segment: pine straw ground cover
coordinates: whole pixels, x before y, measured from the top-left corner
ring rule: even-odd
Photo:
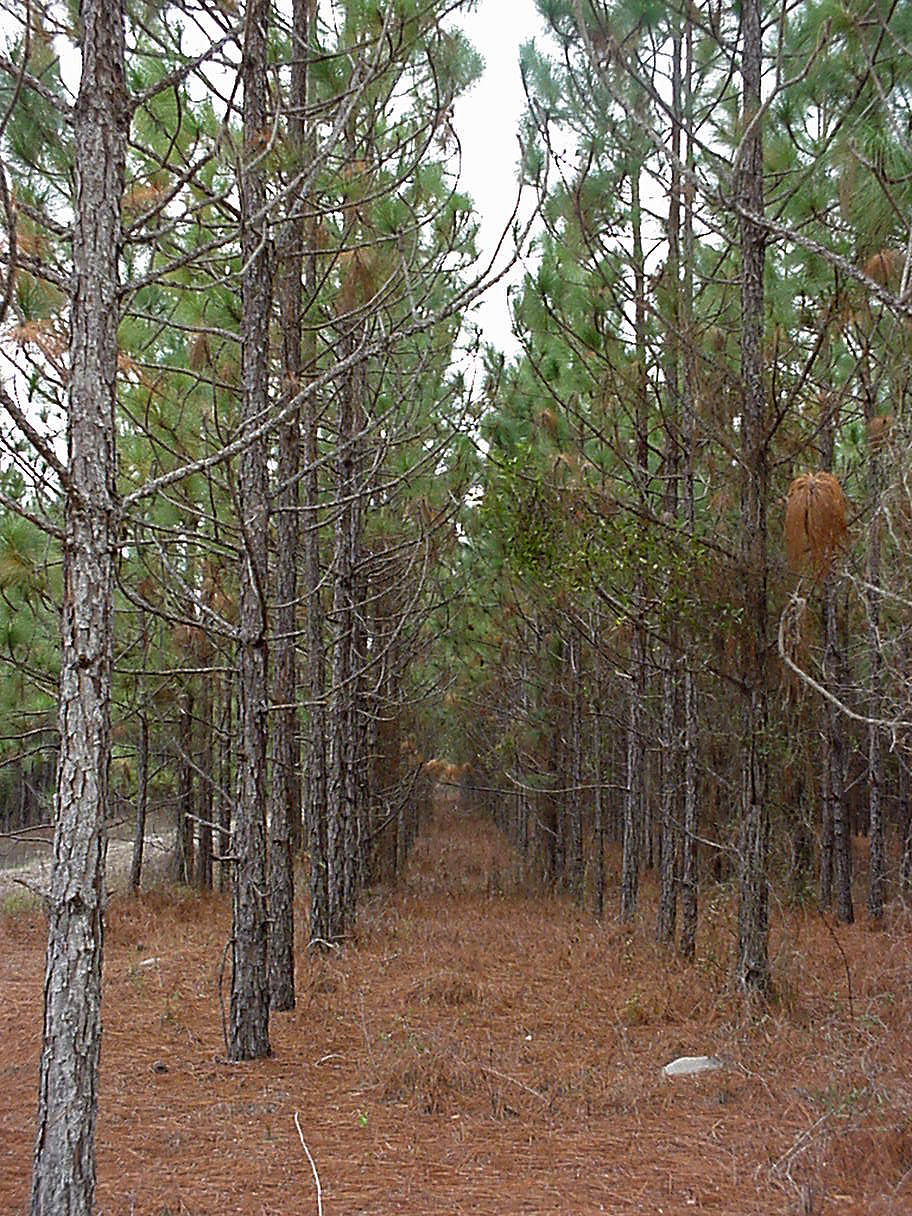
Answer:
[[[111,902],[108,921],[98,1153],[97,1210],[106,1216],[308,1215],[319,1211],[313,1159],[327,1216],[410,1214],[756,1213],[912,1213],[912,926],[897,906],[880,933],[859,925],[830,932],[816,910],[778,910],[772,945],[778,996],[767,1013],[750,1019],[729,986],[734,925],[730,890],[706,891],[695,967],[659,955],[648,930],[631,934],[597,923],[565,902],[527,897],[509,881],[512,859],[494,828],[473,818],[440,815],[421,837],[404,887],[367,900],[355,937],[339,956],[300,958],[297,1010],[272,1017],[273,1058],[243,1066],[225,1064],[216,977],[230,922],[227,901],[171,890]],[[22,1213],[26,1207],[33,1135],[45,928],[41,914],[19,906],[0,918],[0,1213]],[[680,1054],[721,1056],[726,1070],[699,1078],[661,1079],[660,1066]],[[654,895],[647,881],[643,909],[652,922]]]

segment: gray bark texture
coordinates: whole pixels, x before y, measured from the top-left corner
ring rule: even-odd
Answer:
[[[745,129],[754,124],[743,140],[741,162],[737,167],[741,249],[741,370],[743,401],[743,448],[746,479],[744,559],[745,575],[745,636],[744,677],[746,689],[744,762],[739,853],[738,982],[746,996],[765,995],[769,985],[768,935],[769,929],[767,859],[769,843],[769,810],[767,798],[767,614],[767,511],[769,482],[763,372],[763,275],[765,252],[763,229],[751,217],[763,214],[762,124],[759,117],[762,52],[760,0],[746,0],[743,12],[743,101],[742,122]]]
[[[327,870],[327,770],[326,747],[324,614],[321,593],[322,570],[317,515],[320,497],[318,431],[319,403],[315,392],[305,399],[302,414],[302,429],[304,468],[303,491],[307,512],[302,541],[302,594],[304,598],[307,664],[306,683],[309,707],[306,729],[306,781],[304,793],[305,831],[310,853],[311,890],[310,913],[310,940],[329,941]],[[306,27],[305,46],[297,47],[297,56],[308,55],[304,84],[310,99],[312,66],[316,45],[317,0],[295,0],[295,29]],[[305,248],[303,272],[305,298],[308,307],[315,301],[319,286],[317,268],[317,234],[313,208],[308,204],[305,222]],[[316,373],[317,347],[315,326],[309,326],[303,334],[303,376],[312,379]],[[316,121],[310,120],[303,135],[304,154],[310,164],[316,159]]]
[[[148,717],[145,712],[141,712],[139,718],[138,765],[136,818],[130,880],[130,889],[134,895],[139,893],[141,884],[147,805],[148,800],[149,742]]]
[[[333,565],[334,588],[331,627],[331,687],[328,698],[327,857],[328,940],[335,940],[345,934],[351,909],[352,883],[352,793],[354,750],[354,675],[353,671],[355,554],[358,519],[355,498],[355,434],[357,374],[347,376],[340,387],[336,467],[337,511]],[[347,337],[343,347],[344,354],[349,352],[351,340]]]
[[[275,539],[276,544],[273,664],[273,698],[277,707],[273,722],[269,857],[269,979],[271,1007],[276,1011],[294,1008],[294,845],[301,837],[301,805],[298,780],[300,753],[297,713],[297,669],[294,638],[297,585],[300,413],[296,409],[280,428],[278,442]],[[282,258],[279,298],[281,313],[284,392],[293,397],[300,390],[302,379],[302,280],[305,227],[301,208],[297,200],[291,203]],[[293,29],[300,42],[292,62],[288,135],[293,144],[304,150],[307,83],[308,5],[302,0],[296,0],[293,12]]]
[[[644,755],[642,741],[642,710],[645,697],[645,637],[643,627],[638,623],[635,628],[632,660],[633,674],[629,690],[626,750],[626,787],[624,799],[623,825],[621,901],[620,916],[622,923],[628,924],[636,920],[640,858],[639,851],[639,838],[643,815]]]
[[[699,742],[696,676],[689,662],[685,667],[683,692],[684,742],[683,819],[681,873],[681,931],[678,949],[684,960],[694,960],[698,916],[697,787],[697,750]],[[693,538],[695,533],[695,481],[696,403],[693,335],[694,253],[693,194],[688,191],[684,196],[682,326],[686,338],[683,347],[682,412],[682,434],[684,458],[683,481],[684,513],[688,536]],[[688,168],[692,169],[694,158],[692,131],[693,105],[693,28],[689,13],[685,22],[684,106]]]
[[[95,1189],[95,1134],[101,1030],[100,1009],[103,944],[105,813],[108,791],[112,649],[112,608],[116,535],[114,412],[117,368],[118,260],[121,238],[120,205],[124,181],[126,135],[129,123],[124,67],[125,49],[123,14],[119,0],[83,0],[82,77],[74,113],[75,183],[68,418],[68,481],[66,493],[59,719],[60,747],[56,792],[56,822],[44,996],[44,1017],[31,1200],[31,1216],[89,1216]]]
[[[234,837],[233,964],[230,1010],[229,1057],[233,1060],[255,1059],[271,1054],[268,1029],[269,1010],[266,823],[267,609],[265,597],[267,584],[268,500],[265,442],[257,439],[240,458],[237,498],[242,533],[239,628],[239,713],[236,820]],[[263,417],[268,405],[268,346],[271,303],[271,259],[265,220],[265,183],[260,161],[263,151],[263,134],[268,128],[266,77],[268,2],[252,0],[247,9],[244,53],[241,69],[244,91],[244,166],[241,183],[241,221],[243,262],[241,340],[243,426]]]
[[[869,672],[869,715],[874,720],[882,715],[883,658],[880,645],[880,599],[873,589],[879,585],[881,577],[881,516],[880,507],[881,485],[880,456],[873,445],[868,456],[868,498],[873,514],[868,551],[866,604],[868,628]],[[871,722],[868,727],[868,741],[869,876],[867,899],[868,916],[872,922],[880,922],[884,914],[886,875],[886,844],[882,793],[883,785],[883,763],[880,727]],[[872,408],[866,412],[869,429],[875,415]]]
[[[842,718],[838,709],[828,701],[826,709],[827,719],[827,762],[825,768],[826,786],[824,798],[828,804],[827,822],[831,839],[822,846],[822,858],[830,850],[829,862],[836,885],[837,913],[842,923],[854,923],[854,913],[851,884],[851,855],[848,808],[845,794],[847,749]],[[837,696],[844,696],[844,662],[839,642],[836,599],[833,587],[828,582],[823,589],[824,628],[825,632],[824,673],[828,687],[832,688]]]

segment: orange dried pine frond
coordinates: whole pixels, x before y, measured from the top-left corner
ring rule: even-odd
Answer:
[[[881,450],[889,440],[894,416],[890,413],[872,416],[866,425],[869,446],[870,450],[875,452]]]
[[[826,574],[836,554],[844,545],[847,528],[846,521],[847,504],[839,481],[830,472],[806,473],[794,479],[790,485],[786,501],[784,527],[784,543],[790,564],[797,570],[809,565],[818,577]]]
[[[884,249],[867,258],[863,267],[864,273],[881,286],[892,286],[899,281],[905,259],[902,252],[894,249]]]

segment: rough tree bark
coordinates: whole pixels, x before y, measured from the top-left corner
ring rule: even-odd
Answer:
[[[828,906],[832,891],[832,880],[835,875],[837,896],[837,914],[844,923],[852,923],[854,919],[851,885],[851,861],[849,829],[845,790],[847,747],[844,719],[837,707],[828,701],[825,708],[827,727],[824,746],[820,886],[821,904]],[[832,578],[826,577],[821,590],[824,644],[823,673],[827,686],[840,698],[845,697],[845,663],[839,636],[836,590]],[[836,422],[834,401],[828,401],[821,431],[821,468],[831,472],[834,466]]]
[[[683,686],[684,775],[681,880],[681,930],[679,949],[681,956],[690,962],[694,959],[698,915],[697,786],[697,749],[698,745],[697,688],[692,659],[685,663]],[[694,255],[693,190],[684,191],[682,321],[683,345],[682,414],[684,471],[682,487],[687,534],[693,544],[695,533],[695,477],[696,405],[693,327]],[[683,85],[688,170],[692,172],[694,161],[693,120],[693,26],[689,13],[685,20],[685,55]]]
[[[175,856],[175,876],[178,883],[189,884],[192,880],[194,853],[193,743],[194,696],[190,690],[184,690],[178,701],[179,726],[178,739],[178,789]]]
[[[832,838],[832,863],[836,886],[837,914],[842,923],[853,923],[854,917],[851,884],[851,855],[848,811],[845,794],[846,742],[840,712],[831,702],[827,702],[826,710],[827,720],[825,779],[827,783],[823,796],[829,806],[828,817]],[[838,634],[835,590],[828,579],[823,588],[823,600],[825,647],[823,669],[827,685],[838,696],[844,695],[844,665]]]
[[[310,907],[310,940],[329,941],[327,869],[327,789],[324,614],[321,596],[322,576],[318,521],[319,498],[318,439],[319,402],[314,392],[306,397],[302,413],[302,430],[304,467],[303,492],[307,508],[302,541],[303,558],[302,593],[304,598],[307,666],[306,780],[304,798],[305,831],[310,853],[311,894]],[[304,81],[309,102],[312,94],[312,59],[315,54],[318,6],[317,0],[295,0],[295,28],[306,27],[307,70]],[[317,268],[317,234],[313,208],[308,204],[305,222],[306,240],[303,269],[305,300],[308,306],[315,300],[319,287]],[[312,379],[316,374],[316,326],[308,326],[303,337],[303,375]],[[307,163],[313,163],[316,155],[316,122],[311,117],[302,142]]]
[[[567,848],[568,887],[575,897],[577,904],[581,906],[584,892],[584,878],[582,802],[583,752],[583,708],[582,647],[579,633],[575,630],[570,636],[567,649],[569,662],[570,696],[570,747]]]
[[[73,117],[74,163],[73,285],[70,314],[68,429],[68,477],[65,487],[65,526],[56,820],[44,995],[44,1016],[31,1201],[32,1216],[90,1216],[95,1190],[95,1133],[101,1029],[100,1012],[103,936],[105,813],[108,790],[114,565],[118,531],[114,478],[120,216],[129,112],[125,81],[125,35],[121,0],[84,0],[81,11],[82,74]]]
[[[645,623],[643,619],[645,588],[642,576],[637,572],[633,596],[634,612],[634,631],[631,652],[627,733],[626,793],[624,803],[621,902],[620,916],[623,923],[633,923],[637,913],[641,839],[646,811],[645,784],[645,750],[641,733],[647,688]],[[642,233],[642,212],[640,196],[641,165],[635,164],[630,174],[635,304],[635,335],[637,371],[636,432],[638,498],[641,506],[646,506],[648,498],[648,412],[646,356],[646,283]],[[651,833],[647,830],[647,851]]]
[[[354,742],[354,699],[356,676],[354,669],[355,592],[359,519],[357,496],[357,430],[359,417],[360,369],[355,369],[340,382],[336,467],[336,517],[333,565],[333,602],[330,632],[331,686],[328,697],[327,850],[328,941],[344,936],[352,909],[354,859],[351,852],[353,838]],[[355,348],[351,320],[341,348],[345,357]]]
[[[741,158],[736,168],[741,250],[741,373],[743,400],[743,457],[746,481],[744,503],[745,648],[743,670],[746,693],[744,757],[739,855],[738,982],[746,996],[764,996],[769,987],[768,935],[769,929],[767,860],[769,843],[769,812],[767,794],[768,745],[767,638],[768,629],[767,516],[769,478],[763,372],[763,276],[765,253],[765,235],[757,217],[763,216],[763,185],[761,95],[762,42],[760,0],[746,0],[742,15],[743,46],[742,67],[743,90]]]
[[[872,720],[882,716],[883,659],[880,641],[880,598],[877,591],[881,577],[881,462],[877,442],[871,439],[876,408],[874,394],[868,390],[865,395],[868,436],[867,498],[872,513],[868,547],[865,596],[867,623],[869,668],[868,711]],[[883,786],[883,763],[880,727],[872,721],[868,726],[867,769],[869,824],[869,874],[867,898],[867,911],[871,922],[878,923],[883,920],[886,876],[886,853],[882,790]]]
[[[672,68],[672,176],[667,224],[668,250],[665,273],[668,281],[671,315],[668,320],[665,368],[666,406],[666,431],[663,470],[665,481],[665,512],[668,519],[677,518],[679,506],[679,420],[681,408],[680,336],[681,328],[680,240],[680,170],[682,114],[682,90],[681,75],[682,41],[680,31],[676,27],[673,39]],[[659,857],[660,871],[660,897],[657,921],[657,940],[664,945],[671,945],[675,939],[678,887],[678,813],[680,774],[680,733],[677,728],[678,710],[678,627],[672,622],[669,639],[663,648],[662,735],[661,773],[662,777],[662,813]]]
[[[240,458],[237,498],[241,538],[239,625],[239,714],[236,819],[232,850],[234,859],[233,911],[233,964],[230,1006],[229,1058],[236,1061],[269,1055],[269,1018],[266,819],[267,603],[268,486],[264,440],[256,440]],[[268,123],[266,76],[268,0],[251,0],[247,7],[244,49],[241,70],[244,94],[244,162],[241,179],[242,314],[241,327],[242,426],[250,426],[264,415],[268,405],[268,345],[271,302],[271,255],[265,215],[266,192],[261,162]]]
[[[136,818],[130,876],[130,889],[134,895],[140,892],[144,849],[146,818],[148,799],[149,740],[148,717],[144,711],[140,711],[139,718],[137,797]]]
[[[602,745],[601,700],[600,696],[591,704],[591,716],[593,724],[592,756],[594,793],[594,820],[593,831],[596,862],[594,911],[596,919],[601,921],[604,914],[604,896],[605,882],[602,771]]]
[[[234,681],[228,678],[220,679],[221,712],[219,717],[218,740],[219,789],[218,794],[218,835],[219,891],[224,894],[232,884],[231,848],[231,835],[233,800],[231,795],[233,758],[233,717]]]
[[[207,674],[202,677],[199,714],[201,735],[200,746],[200,783],[198,848],[196,862],[196,883],[199,890],[211,890],[213,883],[213,839],[214,784],[213,717],[213,677]]]
[[[269,858],[270,884],[269,975],[271,1007],[276,1010],[294,1009],[294,887],[293,842],[299,838],[301,813],[298,776],[300,749],[296,706],[297,676],[295,645],[297,579],[300,411],[291,412],[279,431],[277,461],[275,607],[273,615],[273,697],[274,703]],[[282,362],[285,392],[292,397],[301,389],[303,371],[302,342],[302,282],[305,223],[299,199],[293,200],[286,229],[279,289],[282,335]],[[297,0],[293,10],[293,28],[296,45],[292,58],[288,127],[289,140],[305,156],[309,26],[309,5]]]

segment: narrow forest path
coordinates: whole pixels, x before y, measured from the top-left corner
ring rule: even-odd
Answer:
[[[855,1023],[843,1007],[838,950],[810,916],[789,926],[793,948],[778,940],[779,975],[791,975],[794,988],[764,1019],[749,1020],[728,985],[731,917],[723,901],[707,904],[696,967],[662,957],[646,932],[630,934],[553,896],[521,890],[511,848],[492,824],[468,811],[438,808],[418,837],[401,886],[368,894],[351,940],[339,952],[298,954],[296,1010],[271,1017],[272,1058],[239,1066],[226,1065],[217,979],[231,919],[228,899],[172,889],[111,901],[105,947],[104,1032],[98,1139],[98,1211],[106,1216],[296,1216],[318,1212],[312,1154],[326,1216],[617,1214],[705,1212],[743,1216],[806,1211],[879,1214],[908,1212],[912,1135],[898,1112],[908,1109],[909,1002],[887,1005],[877,995],[909,974],[909,926],[887,927],[876,963],[850,933],[842,936],[855,979]],[[0,1211],[24,1210],[31,1161],[45,932],[44,917],[34,908],[0,918],[0,1038]],[[660,1067],[678,1054],[717,1054],[727,1062],[725,1073],[666,1082]]]

